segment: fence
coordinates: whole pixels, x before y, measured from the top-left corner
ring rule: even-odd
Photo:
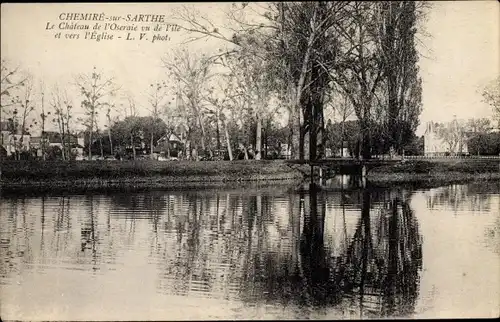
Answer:
[[[445,156],[441,155],[425,156],[420,155],[418,156],[408,156],[400,157],[398,158],[411,159],[421,160],[432,159],[482,159],[480,160],[487,159],[496,159],[500,160],[500,155],[453,155]]]

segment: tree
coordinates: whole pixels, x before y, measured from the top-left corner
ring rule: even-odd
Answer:
[[[465,129],[464,124],[459,123],[456,119],[446,124],[438,124],[437,130],[437,134],[448,146],[448,153],[458,153],[462,152],[462,149],[465,142]]]
[[[76,77],[76,84],[83,98],[82,106],[85,110],[87,119],[83,123],[88,127],[89,139],[88,157],[91,161],[92,154],[91,150],[92,140],[92,135],[98,114],[99,110],[104,106],[109,106],[109,98],[114,96],[119,89],[119,88],[115,83],[113,78],[104,78],[103,73],[97,71],[96,67],[94,67],[92,72],[88,74],[81,74]]]
[[[41,129],[41,143],[40,141],[41,147],[42,158],[45,162],[47,155],[46,155],[48,145],[45,128],[46,122],[46,120],[51,114],[50,110],[46,112],[45,107],[45,91],[46,93],[45,85],[42,81],[40,84],[40,101],[41,103],[40,108],[41,114],[40,112],[41,125],[40,123]]]
[[[1,120],[1,114],[7,106],[8,107],[17,104],[17,100],[16,100],[14,95],[17,90],[23,87],[28,78],[28,75],[24,75],[21,71],[19,66],[14,68],[10,67],[6,59],[2,59],[1,63],[0,74],[0,100],[0,122]]]
[[[494,116],[497,120],[497,126],[500,130],[500,75],[483,89],[482,95],[485,102],[491,106],[493,110]]]
[[[112,124],[112,119],[111,114],[115,109],[116,108],[114,104],[107,104],[106,113],[107,124],[105,126],[108,130],[108,136],[110,147],[110,153],[112,156],[114,152],[112,134],[111,130]]]
[[[11,67],[9,62],[6,59],[2,59],[0,69],[0,124],[7,113],[9,124],[11,134],[17,134],[19,124],[17,119],[18,117],[18,106],[25,103],[25,108],[21,107],[24,111],[29,111],[31,104],[27,105],[20,96],[25,96],[28,92],[31,96],[32,89],[26,90],[22,93],[18,92],[23,89],[29,77],[27,74],[22,72],[19,66],[17,67]],[[15,146],[16,152],[19,142],[13,145],[13,142],[9,142],[9,146]],[[0,144],[3,145],[5,144],[3,135],[2,134]]]
[[[382,80],[383,72],[383,64],[377,44],[378,40],[378,36],[376,32],[377,26],[374,16],[376,12],[376,3],[370,2],[354,2],[349,5],[347,13],[349,19],[343,24],[338,24],[338,30],[341,36],[340,43],[340,56],[335,76],[335,82],[340,86],[351,102],[353,106],[357,117],[360,123],[361,139],[361,158],[370,158],[371,154],[372,135],[370,126],[372,121],[375,92]]]
[[[416,49],[415,41],[417,18],[416,1],[389,1],[379,3],[376,16],[378,27],[380,53],[383,63],[383,80],[382,84],[384,88],[382,92],[387,110],[385,114],[385,122],[384,126],[386,138],[389,146],[402,154],[402,146],[410,140],[418,125],[419,116],[422,108],[421,97],[421,80],[418,75],[418,53]]]
[[[20,98],[17,104],[19,107],[19,109],[16,108],[13,113],[16,119],[19,114],[21,120],[19,129],[15,129],[17,130],[15,134],[20,134],[20,136],[16,143],[16,153],[19,160],[20,156],[20,152],[24,149],[24,136],[29,133],[27,123],[29,119],[30,114],[35,110],[34,98],[33,100],[34,93],[33,80],[31,76],[27,76],[29,77],[24,81],[24,85],[22,89],[22,93]],[[30,127],[34,126],[31,123]]]
[[[198,137],[203,153],[207,151],[206,141],[205,116],[203,105],[208,82],[212,75],[211,70],[212,60],[204,55],[199,55],[191,53],[185,49],[174,51],[172,59],[163,59],[163,62],[169,76],[175,81],[176,85],[173,89],[180,100],[180,104],[178,104],[177,108],[184,119],[184,124],[187,130],[188,148],[192,143],[197,142],[196,138]],[[187,152],[190,156],[191,151]]]
[[[62,147],[61,151],[63,160],[71,160],[71,134],[70,127],[71,123],[73,106],[72,105],[71,100],[65,90],[60,90],[57,85],[53,90],[51,99],[50,104],[54,111],[53,116],[54,114],[53,122],[57,124],[61,140]]]
[[[229,73],[222,76],[222,79],[215,83],[215,87],[211,86],[205,99],[214,109],[209,109],[208,114],[215,117],[217,148],[220,152],[221,146],[221,142],[220,137],[221,127],[223,127],[229,159],[231,162],[233,159],[233,155],[227,122],[227,118],[226,113],[229,113],[232,107],[231,104],[231,100],[235,97],[232,95],[237,95],[234,90],[234,73]]]
[[[467,131],[474,133],[487,133],[492,129],[491,124],[491,120],[486,118],[474,118],[467,120],[466,127]]]
[[[260,56],[255,54],[255,48],[261,48],[263,45],[259,38],[248,35],[235,36],[235,40],[240,46],[239,52],[227,58],[225,66],[229,68],[231,74],[234,78],[236,89],[243,99],[247,113],[255,123],[255,159],[260,161],[262,150],[262,128],[263,120],[269,111],[270,96],[272,89],[271,83],[267,69],[269,68],[267,61]]]
[[[150,110],[151,116],[150,123],[150,156],[153,160],[154,140],[154,135],[159,132],[163,133],[167,133],[167,126],[164,121],[162,121],[160,117],[162,114],[166,116],[166,109],[168,94],[168,88],[165,81],[161,82],[158,82],[150,84],[148,95],[148,101],[150,105]],[[158,136],[157,140],[161,138]]]
[[[324,119],[323,110],[326,99],[326,94],[332,89],[327,85],[330,81],[330,73],[336,64],[338,53],[338,40],[337,25],[342,24],[346,18],[346,2],[310,2],[308,3],[283,3],[277,4],[268,16],[275,21],[277,45],[275,50],[278,54],[278,59],[283,67],[283,72],[277,75],[292,81],[293,86],[287,85],[285,80],[283,84],[284,94],[293,96],[293,105],[291,117],[295,125],[293,130],[298,133],[298,141],[296,133],[292,133],[294,150],[298,150],[298,159],[304,159],[305,134],[309,133],[309,158],[314,159],[318,157],[317,149],[321,150],[324,146],[322,135],[324,131]]]

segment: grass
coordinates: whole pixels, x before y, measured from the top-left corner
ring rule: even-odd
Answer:
[[[90,178],[111,179],[137,177],[139,178],[160,176],[165,177],[217,177],[232,180],[257,175],[270,175],[292,173],[296,175],[301,174],[295,170],[301,166],[293,166],[281,161],[244,161],[222,162],[202,161],[198,162],[180,161],[163,162],[151,160],[142,160],[138,161],[79,161],[75,162],[33,161],[11,161],[2,163],[2,179],[6,180],[13,179],[85,179]]]
[[[72,162],[50,161],[5,161],[1,163],[2,193],[33,190],[40,191],[60,190],[78,192],[116,190],[123,191],[149,189],[204,187],[216,187],[233,183],[256,182],[261,184],[300,180],[308,177],[310,169],[308,165],[292,161],[276,160],[218,162],[208,161],[193,162],[189,161],[175,161],[163,162],[151,160],[139,160],[135,161],[82,161]],[[448,184],[454,182],[477,180],[500,180],[500,160],[437,159],[432,161],[408,160],[402,163],[377,167],[369,171],[367,179],[376,186],[388,186],[392,184]]]
[[[443,159],[429,161],[419,160],[408,160],[403,163],[389,166],[383,166],[372,169],[368,174],[367,179],[375,184],[383,186],[395,183],[406,183],[423,184],[432,183],[432,185],[443,185],[457,182],[488,180],[500,180],[500,160],[490,159]]]
[[[75,191],[82,192],[87,191],[118,190],[122,191],[165,188],[209,187],[214,187],[233,182],[247,182],[252,181],[261,183],[302,179],[307,171],[307,166],[293,164],[283,161],[242,161],[224,162],[202,161],[198,162],[182,161],[175,161],[163,162],[151,160],[139,160],[135,161],[85,161],[71,162],[9,161],[1,163],[2,177],[2,192],[16,192],[28,190],[48,191],[55,190]]]

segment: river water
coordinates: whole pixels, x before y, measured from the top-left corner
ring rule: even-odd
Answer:
[[[494,317],[500,315],[500,185],[496,183],[475,183],[427,189],[404,188],[378,189],[357,189],[347,176],[330,180],[323,191],[292,186],[206,190],[164,191],[83,195],[4,196],[1,201],[0,230],[0,314],[3,319],[30,320],[96,320],[265,319],[338,319],[400,317],[417,318],[444,317]]]

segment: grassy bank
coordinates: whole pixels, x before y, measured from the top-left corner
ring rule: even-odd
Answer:
[[[123,191],[168,188],[213,187],[235,183],[247,182],[270,183],[278,181],[293,181],[302,179],[309,168],[305,165],[292,164],[282,161],[247,161],[219,162],[203,161],[199,162],[179,161],[163,162],[148,160],[138,161],[91,161],[65,162],[47,162],[13,161],[1,163],[2,177],[2,192],[13,192],[30,190],[45,191],[60,190],[76,192],[113,190]]]
[[[296,182],[308,177],[310,169],[308,165],[284,161],[249,161],[215,162],[208,161],[200,162],[178,161],[163,162],[148,160],[138,161],[96,161],[58,162],[9,161],[1,163],[2,179],[2,193],[68,191],[82,193],[92,191],[121,191],[182,188],[215,188],[229,185],[240,186],[250,183],[265,185],[280,183]],[[500,160],[452,159],[437,159],[432,161],[412,160],[399,164],[378,167],[370,170],[367,178],[372,186],[386,187],[397,184],[420,186],[436,186],[475,180],[500,180]]]
[[[417,185],[424,185],[431,184],[432,186],[471,181],[486,180],[500,180],[500,160],[490,159],[481,160],[479,159],[443,159],[429,161],[417,160],[408,160],[402,163],[394,165],[377,167],[368,172],[367,179],[373,184],[379,186],[389,186],[396,183],[400,184],[407,183],[411,183]]]

